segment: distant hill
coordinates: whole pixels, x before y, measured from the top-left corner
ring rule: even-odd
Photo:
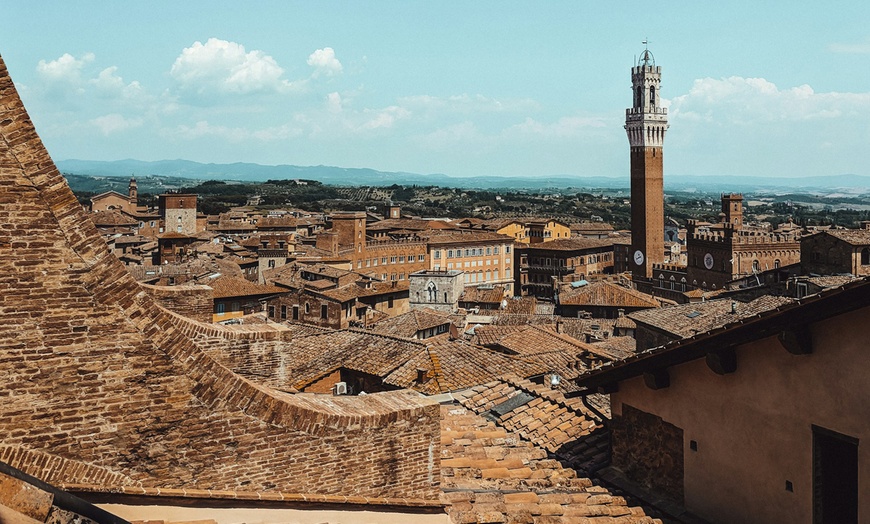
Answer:
[[[630,187],[628,177],[579,176],[559,175],[514,177],[487,176],[469,177],[453,177],[442,174],[422,174],[403,172],[386,172],[365,168],[346,168],[331,166],[262,165],[253,163],[207,164],[184,160],[141,161],[131,159],[114,161],[63,160],[56,163],[63,173],[95,176],[120,177],[155,175],[197,180],[231,180],[247,182],[261,182],[271,179],[307,179],[335,185],[388,186],[393,184],[488,189],[605,188],[614,189]],[[870,190],[870,176],[846,174],[837,176],[794,177],[786,178],[739,176],[665,176],[665,189],[680,191],[695,190],[705,192],[793,191],[797,189],[804,191],[822,190],[828,192],[833,190],[864,193]]]

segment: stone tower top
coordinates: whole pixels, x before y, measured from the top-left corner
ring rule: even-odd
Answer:
[[[632,67],[632,79],[633,105],[626,110],[626,129],[631,147],[662,147],[665,133],[668,127],[667,120],[667,109],[662,107],[660,90],[661,78],[661,67],[655,65],[655,59],[649,50],[645,49],[635,67]]]

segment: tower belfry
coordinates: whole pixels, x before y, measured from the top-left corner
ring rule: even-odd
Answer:
[[[652,54],[646,47],[632,71],[633,106],[626,110],[626,130],[630,144],[631,214],[631,243],[630,266],[635,277],[651,278],[653,264],[664,262],[663,164],[663,142],[667,127],[667,111],[660,102],[661,67],[656,65]]]

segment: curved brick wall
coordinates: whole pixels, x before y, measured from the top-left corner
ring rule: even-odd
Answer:
[[[148,487],[329,494],[371,497],[436,499],[438,480],[438,406],[407,391],[352,398],[315,397],[279,393],[240,378],[210,358],[189,340],[175,316],[161,308],[127,273],[105,246],[43,147],[0,58],[0,445],[16,467],[57,484],[87,484],[93,476],[82,473],[89,468],[67,465],[75,462],[99,469],[110,481]],[[56,458],[56,468],[33,457]]]

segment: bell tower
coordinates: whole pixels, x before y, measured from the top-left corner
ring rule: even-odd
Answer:
[[[632,68],[632,82],[633,104],[631,108],[626,109],[626,130],[630,145],[631,215],[631,249],[629,265],[635,277],[652,278],[652,265],[664,261],[663,159],[663,142],[667,128],[667,109],[661,106],[660,97],[661,67],[656,65],[652,54],[646,47],[636,66]]]

